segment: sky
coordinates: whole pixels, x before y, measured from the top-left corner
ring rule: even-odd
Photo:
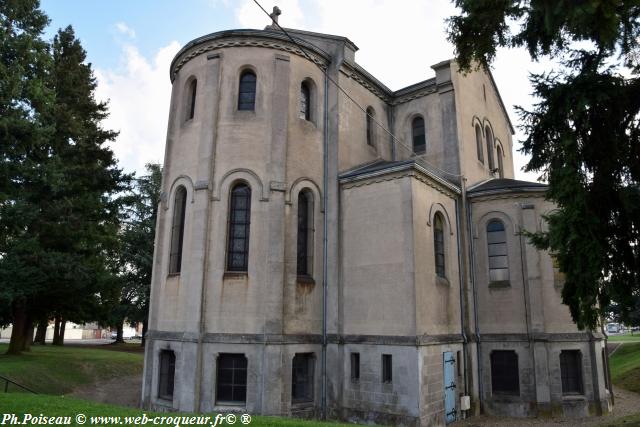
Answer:
[[[42,0],[41,7],[51,21],[44,37],[52,39],[58,29],[72,25],[86,52],[98,82],[96,98],[109,101],[110,116],[104,123],[104,127],[121,132],[111,146],[124,170],[143,173],[145,162],[163,162],[171,88],[168,65],[180,48],[194,38],[217,31],[238,28],[264,28],[270,21],[252,0],[119,0],[103,1],[71,0]],[[358,46],[356,61],[389,88],[395,90],[434,76],[431,66],[454,56],[454,48],[446,39],[446,18],[458,13],[450,0],[258,0],[270,12],[275,4],[283,11],[278,23],[286,27],[346,36]],[[513,147],[517,150],[524,135],[517,129],[519,122],[514,105],[530,108],[534,101],[528,79],[529,73],[548,71],[549,63],[532,63],[524,50],[501,49],[492,67],[493,74],[516,131]],[[537,174],[521,172],[528,159],[517,151],[514,155],[516,179],[537,180]]]

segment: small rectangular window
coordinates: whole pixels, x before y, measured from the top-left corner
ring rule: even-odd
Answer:
[[[492,392],[496,394],[519,395],[519,380],[518,357],[515,351],[511,350],[496,350],[491,353],[491,372]]]
[[[583,394],[582,373],[582,358],[579,350],[562,350],[560,356],[560,362],[562,385],[562,392],[564,395],[571,394]]]
[[[358,353],[351,353],[351,379],[354,380],[359,380],[360,376],[360,354]]]
[[[217,375],[216,402],[227,404],[242,405],[246,403],[247,377],[247,360],[244,354],[220,354],[217,363]]]
[[[173,400],[175,372],[175,353],[170,350],[164,350],[160,351],[159,366],[158,397],[167,400]]]
[[[312,402],[314,399],[313,389],[314,385],[314,371],[315,359],[313,353],[299,353],[294,356],[292,364],[292,403]]]
[[[387,383],[391,383],[392,381],[392,355],[388,354],[383,354],[382,357],[382,382]]]
[[[457,374],[459,376],[463,375],[462,374],[462,370],[461,366],[462,362],[461,357],[461,351],[458,351],[457,350],[456,355]]]

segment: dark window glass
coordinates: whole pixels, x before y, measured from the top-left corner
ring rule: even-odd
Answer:
[[[217,360],[217,376],[216,403],[235,404],[246,404],[247,374],[247,360],[243,354],[220,354]]]
[[[373,108],[369,107],[366,111],[366,140],[368,145],[373,147],[375,143],[374,138],[374,122],[373,118],[375,114]]]
[[[241,75],[240,80],[238,102],[238,110],[242,110],[251,111],[255,110],[256,83],[257,81],[256,75],[251,71],[244,71]]]
[[[496,350],[491,353],[491,372],[492,392],[496,394],[504,394],[519,395],[519,381],[518,358],[516,352],[512,350]]]
[[[162,350],[160,353],[159,368],[158,397],[162,399],[171,400],[173,399],[175,371],[175,355],[173,351],[167,350]]]
[[[382,357],[382,382],[387,383],[391,383],[392,381],[392,355],[388,354],[383,354]]]
[[[358,353],[351,353],[350,355],[351,369],[351,379],[354,380],[358,380],[360,377],[360,354]]]
[[[311,98],[311,93],[308,85],[305,81],[301,84],[300,101],[300,112],[299,116],[301,119],[310,120]]]
[[[169,274],[181,273],[181,267],[185,222],[185,217],[187,193],[185,187],[179,186],[175,193],[172,226],[170,252],[169,267]]]
[[[509,269],[507,249],[506,234],[504,224],[499,220],[491,220],[487,225],[488,260],[489,270],[489,282],[509,282]]]
[[[503,153],[501,148],[499,144],[497,147],[497,152],[498,168],[499,176],[500,178],[504,178],[503,164]]]
[[[562,394],[583,394],[582,371],[582,358],[579,350],[562,350],[560,356],[560,362],[562,385]]]
[[[313,391],[314,383],[314,369],[315,359],[312,353],[299,353],[294,356],[292,364],[292,403],[309,402],[314,400],[314,395]]]
[[[445,259],[444,236],[444,231],[443,222],[440,214],[436,214],[434,218],[434,244],[435,262],[436,272],[437,276],[445,278]]]
[[[297,252],[297,275],[312,275],[313,238],[313,202],[311,194],[306,191],[301,191],[298,197]]]
[[[423,117],[415,117],[412,122],[412,132],[413,148],[413,152],[418,155],[426,153],[426,148],[425,125]]]
[[[251,196],[251,189],[245,184],[236,184],[231,191],[228,236],[227,267],[227,271],[247,271],[248,263],[249,242],[250,220]]]
[[[495,168],[494,164],[493,149],[494,145],[493,136],[491,129],[487,126],[485,129],[486,139],[487,152],[488,156],[488,161],[489,169],[492,170]]]
[[[481,127],[478,125],[475,126],[476,143],[477,153],[477,157],[480,162],[484,163],[484,151],[482,133]]]
[[[194,118],[195,110],[196,94],[197,90],[197,80],[193,80],[190,85],[190,100],[189,113],[188,117],[189,119],[193,119]]]

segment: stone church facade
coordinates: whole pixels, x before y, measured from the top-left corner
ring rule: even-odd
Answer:
[[[548,253],[533,248],[519,232],[544,229],[542,215],[554,208],[544,197],[545,185],[514,180],[512,127],[491,74],[483,69],[462,75],[452,60],[433,65],[435,77],[393,92],[355,62],[356,45],[344,37],[292,30],[295,43],[269,26],[264,30],[236,30],[214,33],[191,41],[174,57],[169,74],[173,84],[155,248],[151,303],[142,397],[143,407],[168,410],[327,417],[405,425],[441,425],[479,413],[516,416],[582,416],[606,413],[611,405],[602,333],[578,330],[561,300],[562,278]],[[363,109],[346,96],[334,81]]]

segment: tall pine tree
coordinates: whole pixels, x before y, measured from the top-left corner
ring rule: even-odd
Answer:
[[[525,170],[542,172],[549,184],[548,198],[559,208],[548,216],[549,232],[531,235],[534,244],[553,253],[566,277],[562,295],[579,327],[594,328],[602,311],[612,300],[617,302],[624,321],[635,308],[635,299],[640,293],[640,77],[640,3],[636,1],[593,0],[574,2],[548,2],[517,0],[492,1],[454,0],[462,13],[450,19],[449,39],[456,45],[458,63],[464,71],[476,65],[490,66],[498,47],[525,47],[534,60],[545,56],[558,60],[560,64],[556,71],[531,77],[537,102],[532,111],[521,111],[526,137],[522,151],[532,157]],[[624,67],[628,76],[621,76]]]
[[[30,308],[33,296],[47,288],[46,276],[42,271],[42,253],[38,238],[39,197],[43,192],[42,165],[47,162],[49,155],[49,145],[52,129],[46,115],[53,100],[53,94],[47,81],[51,60],[46,42],[42,40],[42,33],[48,22],[46,15],[40,10],[38,0],[1,0],[0,5],[0,114],[0,303],[8,307],[6,311],[13,326],[9,352],[17,353],[27,348],[30,342],[31,324],[32,320]]]
[[[47,21],[36,1],[24,2],[0,2],[4,29],[15,29],[14,33],[6,32],[1,54],[10,60],[18,56],[11,49],[12,44],[25,49],[24,58],[20,66],[8,67],[15,82],[26,86],[22,99],[17,91],[7,92],[6,105],[15,118],[3,127],[2,178],[0,224],[2,235],[0,266],[0,297],[11,304],[14,329],[8,351],[15,354],[27,349],[33,332],[33,322],[53,315],[76,321],[92,320],[102,287],[110,282],[106,259],[117,249],[118,215],[118,199],[116,195],[126,189],[129,178],[122,174],[107,143],[115,139],[116,133],[103,129],[100,123],[108,115],[107,104],[95,101],[96,82],[83,50],[71,27],[59,31],[49,49],[39,37]],[[39,72],[30,84],[28,79],[35,69]],[[34,46],[39,46],[41,56],[34,57]],[[33,34],[28,43],[23,40],[26,34]],[[27,33],[23,21],[33,26]]]

